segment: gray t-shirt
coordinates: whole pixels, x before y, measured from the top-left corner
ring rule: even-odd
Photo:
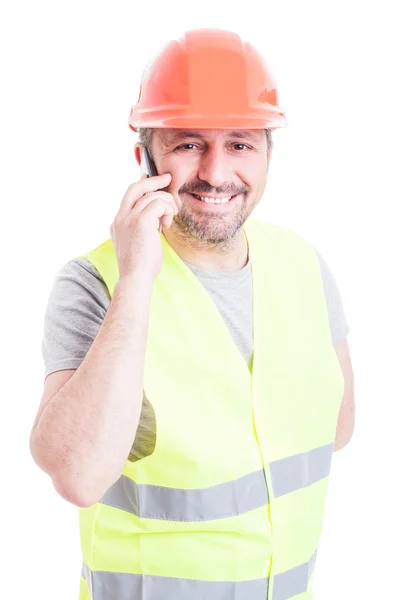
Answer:
[[[66,369],[77,369],[83,360],[103,321],[110,302],[109,292],[100,274],[90,262],[82,258],[74,258],[61,267],[55,278],[49,297],[45,314],[42,352],[45,368],[45,377],[54,371]],[[224,319],[232,337],[250,368],[253,352],[252,343],[252,286],[250,258],[244,269],[230,272],[207,271],[185,262],[209,293]],[[319,259],[333,345],[337,345],[345,339],[349,331],[338,288],[331,272],[319,252],[314,248]],[[134,441],[128,458],[133,462],[151,454],[155,448],[156,436],[156,422],[153,409],[144,392],[141,416]]]

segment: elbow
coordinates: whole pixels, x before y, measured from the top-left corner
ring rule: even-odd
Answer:
[[[52,476],[52,482],[55,489],[60,496],[68,502],[80,508],[88,508],[97,503],[100,498],[98,495],[93,494],[91,490],[87,486],[75,484],[67,478],[63,477],[61,473]]]
[[[350,441],[353,435],[355,424],[355,404],[353,394],[347,394],[342,403],[339,415],[339,417],[336,429],[335,441],[333,451],[338,451],[345,447]]]
[[[29,447],[30,453],[36,465],[43,471],[47,474],[51,476],[55,466],[54,453],[43,441],[37,429],[33,429],[30,436],[29,443]]]
[[[37,435],[32,432],[29,443],[30,452],[33,459],[37,466],[51,478],[54,488],[61,497],[70,503],[80,508],[87,508],[97,502],[101,496],[94,493],[89,486],[82,484],[84,477],[71,476],[70,467],[68,473],[65,465],[65,457],[61,458],[51,449],[39,439]]]
[[[88,508],[99,502],[106,492],[120,476],[123,470],[124,463],[117,473],[110,476],[103,468],[98,468],[98,460],[94,464],[89,460],[83,461],[73,453],[69,452],[65,447],[56,451],[43,443],[37,435],[32,435],[30,441],[30,450],[35,463],[50,476],[53,486],[59,495],[68,502],[80,508]]]
[[[64,499],[80,508],[88,508],[99,502],[103,498],[107,491],[117,480],[122,473],[118,473],[116,477],[105,479],[102,472],[97,475],[91,468],[88,475],[84,473],[80,467],[78,472],[68,472],[64,469],[58,471],[57,475],[52,477],[53,484],[55,489]]]
[[[352,436],[344,440],[336,440],[336,441],[333,448],[333,452],[339,451],[340,450],[347,446]]]
[[[333,448],[333,452],[339,451],[340,450],[347,446],[351,439],[352,439],[354,428],[353,424],[352,426],[349,430],[345,429],[345,430],[339,432],[335,439],[334,447]]]

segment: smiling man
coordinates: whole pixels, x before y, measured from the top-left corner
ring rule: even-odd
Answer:
[[[348,444],[354,427],[353,376],[347,342],[348,327],[336,283],[323,258],[311,244],[290,229],[253,218],[252,212],[264,196],[272,152],[272,130],[287,125],[272,76],[257,50],[230,31],[197,29],[168,44],[145,71],[137,104],[132,107],[128,125],[140,135],[134,151],[138,164],[152,164],[154,172],[129,185],[111,227],[111,237],[96,248],[69,261],[58,273],[47,305],[43,346],[46,374],[44,392],[31,434],[31,452],[37,464],[50,475],[57,493],[79,507],[82,559],[79,600],[267,600],[313,600],[312,586],[333,452]]]

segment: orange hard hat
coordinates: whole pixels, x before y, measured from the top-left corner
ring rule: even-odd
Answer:
[[[147,66],[142,77],[138,101],[131,109],[129,120],[129,127],[137,132],[139,128],[221,128],[230,129],[235,128],[272,129],[287,126],[284,112],[278,105],[278,94],[274,79],[261,55],[249,42],[243,42],[237,33],[219,29],[199,29],[186,32],[179,40],[170,41],[153,61]]]

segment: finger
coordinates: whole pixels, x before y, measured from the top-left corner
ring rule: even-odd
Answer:
[[[170,203],[165,201],[161,199],[156,199],[149,203],[147,207],[143,210],[141,214],[145,216],[146,219],[153,219],[154,223],[158,227],[159,223],[159,219],[162,219],[162,217],[170,217],[172,221],[174,214],[174,208]],[[137,214],[134,215],[137,217]]]
[[[139,181],[132,184],[128,187],[123,197],[119,210],[120,213],[127,213],[132,207],[138,199],[146,193],[158,190],[168,186],[171,180],[171,176],[168,172],[162,175],[150,177],[143,176]]]
[[[166,215],[161,218],[161,220],[163,228],[169,228],[171,225],[173,220],[173,216],[171,215]]]
[[[143,210],[151,202],[156,199],[162,199],[172,204],[174,208],[176,213],[178,212],[178,207],[177,203],[171,193],[160,191],[156,191],[154,192],[149,192],[137,200],[132,209],[132,212],[139,212]]]

